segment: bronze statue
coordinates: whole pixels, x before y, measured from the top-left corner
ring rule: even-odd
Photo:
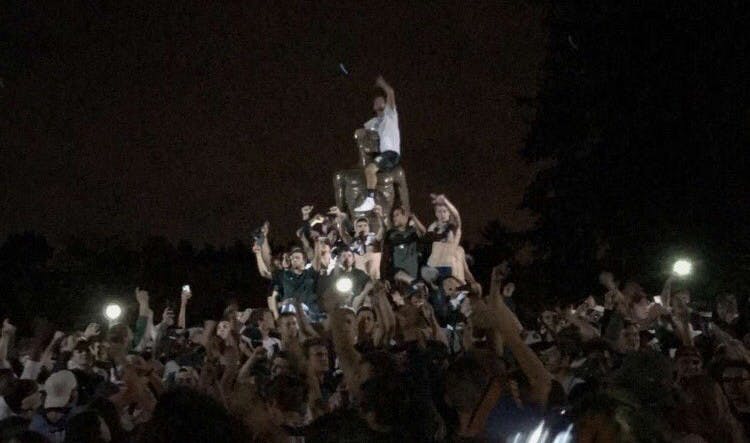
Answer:
[[[334,176],[334,185],[336,206],[349,215],[350,219],[354,220],[361,216],[369,216],[369,212],[354,213],[354,209],[359,206],[366,197],[366,186],[364,168],[378,152],[379,143],[378,132],[361,128],[355,131],[355,139],[359,152],[359,162],[356,169],[350,169],[337,171]],[[398,204],[408,211],[410,210],[407,182],[403,168],[399,165],[388,172],[381,171],[377,173],[376,203],[383,208],[383,214],[387,217],[394,205]]]

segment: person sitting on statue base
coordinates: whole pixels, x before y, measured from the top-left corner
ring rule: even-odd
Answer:
[[[389,172],[400,163],[400,135],[398,123],[398,116],[395,103],[395,94],[393,88],[385,82],[381,75],[376,79],[376,86],[385,91],[386,97],[378,96],[373,100],[373,109],[377,115],[364,124],[364,129],[377,132],[379,139],[379,151],[372,161],[367,164],[364,171],[366,181],[367,195],[361,205],[354,209],[354,212],[361,213],[368,212],[374,209],[376,205],[375,196],[378,180],[377,175],[378,171]]]

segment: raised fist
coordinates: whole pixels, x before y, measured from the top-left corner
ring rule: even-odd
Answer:
[[[12,334],[16,332],[16,327],[10,323],[10,320],[6,318],[3,323],[2,328],[2,335]]]
[[[446,197],[442,194],[430,194],[430,197],[433,205],[445,205],[446,201]]]

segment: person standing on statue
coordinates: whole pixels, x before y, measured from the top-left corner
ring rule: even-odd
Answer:
[[[367,164],[364,171],[366,180],[367,194],[365,199],[360,206],[356,208],[354,212],[367,212],[373,210],[376,205],[375,198],[378,171],[388,172],[398,165],[400,160],[400,134],[398,120],[398,114],[396,110],[394,89],[380,75],[376,80],[376,86],[385,91],[385,97],[377,96],[372,103],[376,116],[365,123],[364,127],[369,130],[377,131],[379,138],[379,152],[373,160]]]

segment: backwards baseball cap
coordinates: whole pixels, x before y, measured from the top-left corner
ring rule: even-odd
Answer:
[[[71,399],[72,392],[76,389],[77,385],[76,379],[73,373],[68,370],[63,370],[54,373],[48,377],[44,384],[44,390],[46,394],[44,402],[44,408],[61,408],[67,406]]]

